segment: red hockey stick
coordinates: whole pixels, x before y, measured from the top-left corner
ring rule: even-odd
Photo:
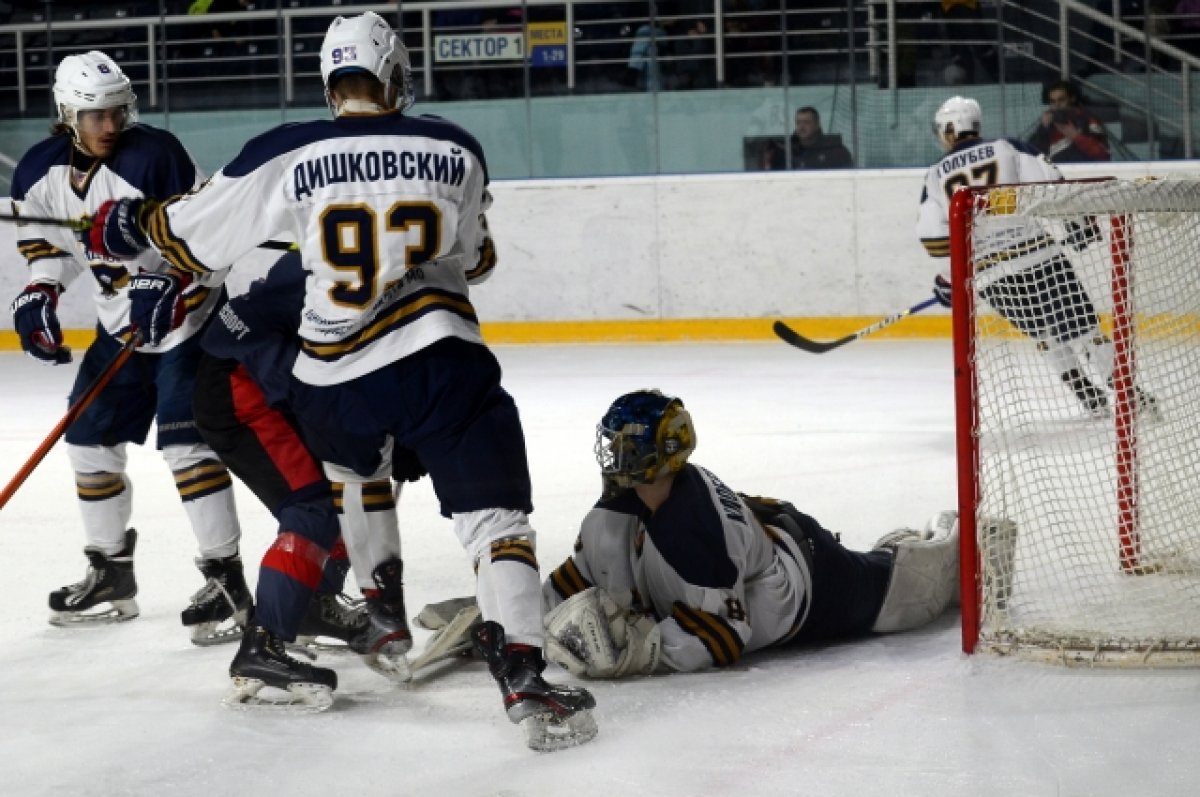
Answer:
[[[4,507],[70,426],[87,408],[120,368],[134,352],[141,341],[141,335],[135,330],[112,360],[85,390],[83,394],[68,409],[64,416],[13,478],[0,493],[0,510]]]

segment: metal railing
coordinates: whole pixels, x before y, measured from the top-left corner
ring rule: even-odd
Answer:
[[[297,100],[297,81],[318,74],[316,58],[326,22],[336,14],[372,10],[397,20],[413,60],[415,74],[426,96],[436,96],[436,73],[520,72],[528,66],[481,59],[469,62],[440,59],[434,48],[439,36],[489,36],[488,26],[437,24],[440,16],[465,12],[508,11],[514,7],[512,0],[484,0],[365,4],[352,6],[292,7],[284,0],[276,8],[204,15],[171,14],[134,18],[105,18],[98,9],[85,19],[33,20],[0,26],[0,75],[13,78],[0,81],[0,95],[13,93],[11,107],[28,112],[31,94],[49,88],[51,66],[65,54],[87,48],[89,40],[117,46],[128,53],[121,63],[140,76],[148,104],[158,108],[165,82],[204,82],[188,73],[201,66],[277,67],[284,104]],[[567,94],[581,90],[580,70],[620,72],[630,61],[630,49],[640,36],[650,40],[650,50],[659,67],[704,74],[703,86],[726,86],[749,63],[793,54],[810,58],[843,59],[856,34],[866,38],[865,26],[848,21],[866,15],[854,10],[852,1],[773,11],[726,11],[721,0],[712,0],[711,7],[697,14],[658,15],[655,3],[608,3],[597,0],[522,0],[525,19],[516,21],[515,29],[528,36],[531,16],[556,16],[562,30],[562,81]],[[230,42],[214,41],[206,35],[212,27],[240,25],[235,51]],[[234,68],[209,82],[251,79],[251,75]],[[594,80],[594,86],[620,89],[619,80]],[[777,75],[763,75],[763,79],[775,82]]]
[[[913,0],[819,0],[803,8],[783,0],[772,10],[725,0],[713,0],[688,14],[660,14],[656,2],[612,3],[590,0],[477,0],[311,6],[312,0],[274,0],[271,8],[199,16],[164,12],[152,17],[120,17],[115,3],[74,4],[85,19],[54,19],[62,4],[46,0],[43,17],[0,25],[0,116],[39,115],[48,102],[54,64],[64,55],[96,47],[110,51],[132,77],[145,108],[156,110],[309,105],[320,103],[318,51],[328,20],[335,15],[374,9],[397,25],[410,51],[420,95],[427,101],[809,84],[850,85],[850,112],[858,124],[853,88],[864,83],[891,91],[896,123],[905,85],[952,85],[950,68],[928,69],[930,63],[958,60],[964,48],[991,53],[993,68],[983,69],[973,82],[1043,81],[1058,76],[1079,76],[1090,94],[1121,106],[1123,121],[1139,117],[1137,136],[1149,141],[1148,158],[1162,154],[1161,137],[1178,140],[1182,155],[1192,156],[1194,137],[1191,73],[1200,60],[1186,49],[1200,45],[1200,31],[1167,35],[1160,28],[1188,21],[1184,15],[1108,16],[1077,0],[982,0],[976,18],[930,16],[939,5]],[[437,50],[445,41],[494,38],[507,31],[526,44],[537,25],[553,26],[557,59],[540,67],[527,51],[517,58],[450,58]],[[639,43],[649,58],[640,73],[631,67]],[[211,29],[235,25],[229,36],[213,39]]]

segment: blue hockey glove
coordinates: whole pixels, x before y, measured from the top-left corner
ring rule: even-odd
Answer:
[[[174,329],[181,325],[186,315],[186,308],[182,298],[183,290],[190,281],[168,273],[159,274],[143,273],[132,277],[129,283],[129,297],[131,302],[130,317],[131,323],[140,331],[144,344],[157,345]]]
[[[936,299],[943,307],[951,308],[951,284],[948,278],[942,274],[938,274],[934,281],[933,294]]]
[[[151,208],[144,199],[124,198],[104,202],[94,215],[92,227],[85,233],[88,245],[93,252],[101,256],[122,260],[131,260],[150,246],[142,224],[143,213]]]
[[[30,356],[44,364],[57,365],[69,363],[72,359],[71,350],[64,345],[60,325],[55,311],[59,293],[58,286],[51,284],[30,284],[14,300],[11,305],[15,330],[19,336],[22,348]]]

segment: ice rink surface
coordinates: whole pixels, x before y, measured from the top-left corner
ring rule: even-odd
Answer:
[[[341,678],[334,709],[314,716],[223,709],[232,645],[201,649],[191,645],[177,615],[202,582],[194,566],[195,545],[167,468],[152,447],[130,449],[141,617],[127,623],[86,630],[48,626],[47,593],[82,576],[86,565],[70,467],[60,445],[0,514],[4,555],[0,620],[0,795],[504,795],[701,797],[710,795],[939,796],[1195,795],[1200,792],[1200,673],[1080,670],[962,655],[956,613],[920,631],[824,646],[755,653],[731,670],[588,684],[596,696],[599,737],[586,746],[551,754],[530,752],[502,711],[498,691],[482,663],[448,663],[406,688],[394,687],[350,656],[322,655]],[[955,506],[951,356],[948,342],[863,341],[826,355],[809,355],[776,343],[497,347],[507,386],[521,408],[531,459],[539,559],[545,574],[569,555],[579,520],[598,496],[599,479],[593,453],[595,423],[614,397],[651,386],[682,397],[696,422],[699,446],[693,457],[737,490],[789,499],[859,549],[898,526],[922,524],[934,511]],[[472,592],[472,571],[425,482],[407,489],[400,505],[410,615],[427,602]],[[3,353],[0,480],[7,482],[61,416],[74,367],[45,368],[17,353]],[[271,516],[238,484],[248,579],[276,530]],[[553,680],[569,678],[551,666]]]

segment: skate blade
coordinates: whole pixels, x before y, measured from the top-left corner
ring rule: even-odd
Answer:
[[[236,710],[276,710],[300,713],[315,713],[325,711],[334,704],[333,691],[326,685],[303,682],[290,683],[285,690],[273,690],[269,696],[263,697],[258,694],[266,685],[261,679],[233,677],[233,691],[222,700],[224,707]]]
[[[354,652],[345,641],[335,637],[319,636],[298,636],[294,643],[288,643],[288,648],[306,656],[314,658],[319,653],[345,654]]]
[[[240,611],[230,618],[224,621],[203,622],[190,627],[191,631],[190,636],[191,642],[195,645],[204,647],[217,645],[241,640],[248,613],[244,611]]]
[[[131,620],[139,616],[140,611],[135,599],[110,601],[105,609],[106,604],[100,604],[92,609],[99,610],[78,612],[62,611],[52,611],[49,623],[57,627],[74,627],[109,624]]]
[[[584,709],[562,718],[550,713],[532,715],[521,720],[519,724],[524,733],[527,746],[536,752],[552,752],[580,745],[591,741],[598,733],[598,728],[590,710]]]
[[[378,651],[364,654],[363,659],[365,664],[371,669],[398,684],[407,684],[413,679],[413,672],[405,654],[411,646],[411,641],[406,640],[407,644],[400,650],[393,652],[389,649],[398,643],[390,643],[385,645]]]

